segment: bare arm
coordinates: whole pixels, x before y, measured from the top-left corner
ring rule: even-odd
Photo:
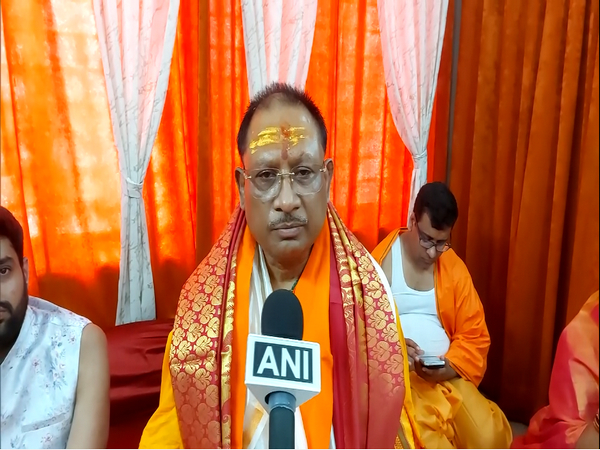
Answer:
[[[67,448],[106,448],[108,439],[109,421],[109,388],[110,382],[108,356],[106,338],[102,330],[94,324],[88,324],[83,331],[80,352],[78,378],[75,406],[73,420],[68,441]]]
[[[412,340],[407,338],[405,340],[407,349],[407,353],[409,364],[409,370],[414,372],[415,368],[415,361],[419,359],[417,358],[425,352]]]

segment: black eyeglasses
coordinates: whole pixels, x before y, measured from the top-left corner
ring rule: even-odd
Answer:
[[[425,236],[419,228],[418,224],[415,219],[415,226],[417,230],[419,237],[419,242],[422,247],[426,249],[431,249],[429,248],[435,247],[438,252],[442,253],[448,251],[451,247],[451,243],[448,241],[440,242],[436,242]]]

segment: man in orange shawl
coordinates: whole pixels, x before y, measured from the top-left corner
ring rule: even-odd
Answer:
[[[599,404],[599,292],[595,292],[588,300],[577,315],[563,331],[559,340],[550,381],[549,396],[549,405],[538,411],[531,421],[526,435],[514,439],[513,448],[599,448],[598,414]]]
[[[243,164],[235,173],[241,203],[217,243],[184,285],[179,301],[173,330],[169,337],[164,359],[159,407],[146,426],[140,444],[140,448],[268,448],[268,415],[243,383],[248,333],[260,333],[260,321],[263,301],[275,289],[291,289],[300,300],[304,314],[304,340],[320,343],[321,352],[321,392],[296,410],[296,448],[375,448],[412,447],[419,443],[409,419],[410,397],[405,397],[408,379],[408,362],[384,274],[366,250],[346,228],[328,201],[334,163],[325,157],[327,133],[320,110],[305,93],[285,84],[275,84],[268,87],[252,100],[239,128],[238,147]]]
[[[410,219],[408,230],[396,230],[380,243],[372,254],[381,265],[390,283],[408,349],[410,368],[410,390],[421,441],[426,448],[507,448],[513,439],[508,421],[498,406],[484,397],[477,389],[486,369],[490,339],[486,324],[482,305],[465,264],[450,247],[451,232],[458,216],[458,207],[454,196],[444,183],[427,183],[418,193]],[[425,357],[444,360],[443,366],[437,369],[425,368]]]

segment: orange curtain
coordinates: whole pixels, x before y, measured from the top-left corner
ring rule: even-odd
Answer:
[[[92,4],[87,0],[60,2],[32,0],[6,0],[1,3],[2,20],[1,81],[1,203],[13,212],[25,228],[26,254],[30,260],[30,292],[84,315],[105,328],[114,325],[117,297],[120,227],[120,185],[117,155],[113,140]],[[145,196],[157,301],[158,317],[172,317],[181,286],[194,266],[195,251],[194,240],[196,188],[197,98],[197,7],[183,1],[166,105],[145,185]]]
[[[487,375],[483,387],[504,409],[509,418],[526,422],[535,410],[545,404],[555,343],[561,330],[598,286],[599,209],[598,204],[598,0],[561,0],[550,2],[543,0],[463,0],[454,134],[450,184],[458,199],[460,216],[453,238],[453,244],[468,266],[485,307],[492,340]]]
[[[454,28],[455,12],[455,0],[449,0],[449,2],[441,61],[438,77],[438,82],[434,104],[434,113],[432,117],[432,130],[433,135],[430,139],[428,149],[429,153],[428,158],[428,181],[440,181],[445,182],[447,177],[448,149],[448,139],[450,123],[450,105],[452,68]]]
[[[344,221],[369,249],[373,248],[385,234],[406,221],[412,165],[412,160],[398,134],[389,111],[385,85],[376,0],[319,0],[315,34],[306,88],[323,112],[329,132],[328,152],[336,164],[331,197]],[[198,181],[198,210],[197,260],[204,257],[224,227],[238,199],[233,174],[235,167],[240,164],[236,146],[236,135],[248,98],[240,1],[214,0],[206,4],[207,31],[200,49],[200,59],[210,74],[204,107],[203,126],[210,131],[202,135],[199,150],[200,161]],[[431,127],[430,150],[435,142],[435,128]],[[433,174],[433,151],[430,151],[430,174]]]

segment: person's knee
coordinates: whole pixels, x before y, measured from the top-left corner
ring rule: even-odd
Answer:
[[[485,398],[478,390],[476,386],[462,379],[461,382],[452,384],[462,393],[463,401],[455,419],[456,434],[461,448],[509,448],[512,441],[512,430],[509,423],[501,409],[494,403]]]

